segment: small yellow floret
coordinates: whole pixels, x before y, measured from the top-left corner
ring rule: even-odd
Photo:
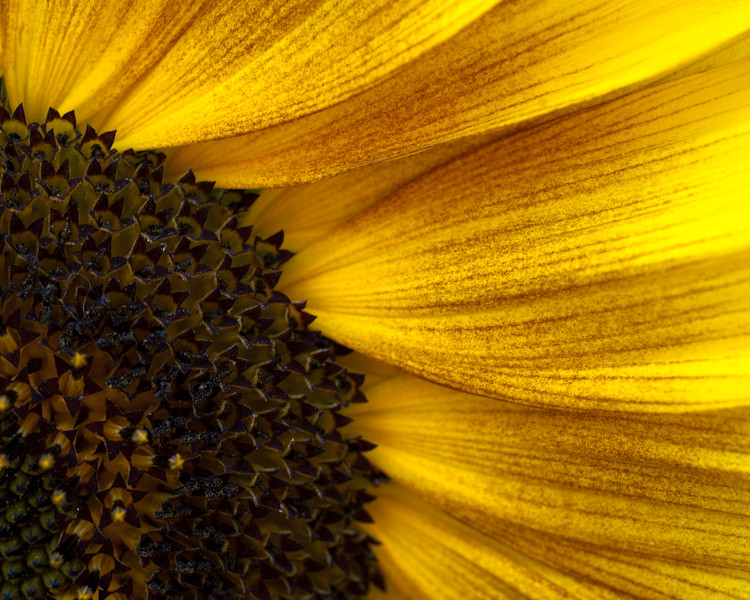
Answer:
[[[64,560],[63,556],[59,552],[55,551],[50,554],[49,561],[50,566],[54,568],[58,568],[63,564]]]
[[[7,330],[3,335],[0,335],[0,353],[4,354],[8,354],[15,350],[18,346],[15,340]]]
[[[148,442],[148,432],[144,429],[138,429],[133,432],[131,436],[131,440],[134,444],[139,445],[144,444]]]
[[[186,460],[178,453],[169,458],[169,463],[170,469],[182,469]]]
[[[61,490],[56,490],[51,496],[51,500],[54,505],[58,506],[65,502],[66,498],[65,492]]]
[[[73,367],[77,369],[84,367],[87,363],[87,359],[86,355],[82,354],[83,353],[76,352],[73,358]]]
[[[89,600],[93,597],[94,593],[93,589],[87,586],[83,586],[78,590],[78,594],[77,596],[78,600]]]
[[[44,470],[48,470],[54,466],[55,460],[55,456],[50,453],[45,453],[39,457],[38,462],[39,467]]]
[[[0,412],[3,412],[11,408],[11,403],[10,398],[6,395],[8,394],[0,394]]]
[[[122,506],[115,506],[110,513],[112,518],[114,522],[122,522],[127,514],[127,510]]]

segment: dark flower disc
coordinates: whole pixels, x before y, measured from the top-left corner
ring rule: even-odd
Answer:
[[[112,151],[114,135],[78,131],[74,117],[50,110],[45,124],[26,124],[21,107],[12,115],[0,108],[0,445],[0,600],[19,598],[361,598],[373,583],[382,585],[369,538],[355,523],[370,520],[364,505],[372,499],[363,489],[378,476],[362,453],[373,445],[339,429],[350,421],[340,410],[350,402],[362,402],[361,379],[335,363],[345,349],[307,328],[313,317],[274,288],[287,253],[279,249],[281,238],[253,240],[250,228],[239,227],[231,206],[250,203],[254,196],[241,190],[215,192],[188,173],[175,185],[162,183],[161,154]]]

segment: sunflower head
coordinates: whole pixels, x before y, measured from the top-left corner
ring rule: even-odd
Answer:
[[[365,400],[358,388],[363,380],[335,363],[343,348],[306,328],[313,317],[274,288],[287,253],[279,249],[282,236],[252,241],[250,227],[240,227],[231,206],[249,204],[254,195],[239,190],[217,192],[188,173],[175,185],[162,183],[161,154],[113,151],[114,134],[78,130],[74,116],[50,110],[45,122],[27,124],[20,106],[13,114],[0,108],[0,415],[0,550],[3,555],[0,597],[257,598],[361,597],[379,577],[369,538],[354,523],[370,519],[363,506],[372,499],[363,489],[377,475],[362,453],[372,446],[338,430],[350,420],[340,412],[346,404]]]

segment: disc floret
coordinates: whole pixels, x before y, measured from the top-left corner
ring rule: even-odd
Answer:
[[[350,402],[363,401],[360,378],[335,363],[344,349],[306,328],[313,317],[274,288],[288,254],[280,250],[281,236],[261,241],[238,223],[231,206],[252,202],[253,195],[240,191],[217,191],[188,173],[174,185],[163,182],[160,153],[115,152],[113,133],[80,132],[72,113],[62,116],[51,109],[44,123],[27,124],[20,107],[12,115],[0,108],[0,444],[0,548],[4,556],[1,597],[156,598],[357,598],[365,595],[371,582],[379,580],[369,538],[355,523],[369,518],[363,506],[371,499],[362,486],[376,475],[362,453],[369,445],[339,430],[349,420],[339,412]]]

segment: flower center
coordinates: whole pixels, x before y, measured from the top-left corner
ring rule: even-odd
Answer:
[[[197,183],[190,172],[174,185],[162,183],[161,154],[112,151],[114,135],[77,130],[75,117],[50,110],[45,123],[27,125],[21,108],[12,115],[0,108],[0,549],[4,557],[0,574],[0,599],[58,596],[136,598],[359,598],[380,578],[369,538],[355,523],[369,518],[363,506],[372,499],[363,489],[378,476],[362,453],[371,445],[339,429],[350,421],[341,411],[350,402],[362,401],[361,379],[335,363],[343,348],[305,327],[313,318],[274,288],[287,253],[279,248],[281,236],[253,241],[249,227],[240,227],[232,208],[249,204],[255,196],[239,190],[214,191],[211,184]]]

